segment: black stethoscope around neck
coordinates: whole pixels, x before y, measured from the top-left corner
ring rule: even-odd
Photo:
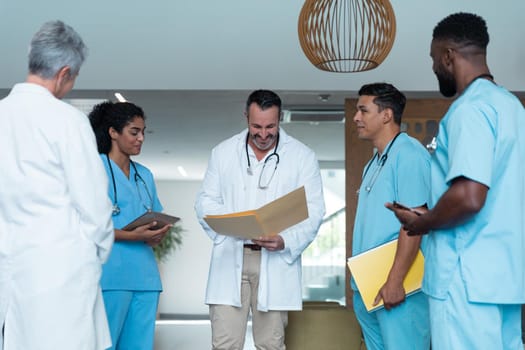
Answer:
[[[268,188],[269,184],[273,178],[280,160],[279,154],[277,152],[278,147],[279,143],[279,135],[277,132],[275,147],[273,151],[269,156],[265,158],[261,172],[259,178],[258,184],[259,188],[264,189]],[[248,146],[250,134],[248,131],[246,138],[245,147],[246,156],[247,160],[247,172],[249,175],[253,175],[253,172],[248,151]],[[261,180],[262,180],[267,164],[272,164],[268,162],[273,162],[275,163],[272,168],[272,172],[266,184],[262,184]]]
[[[402,133],[400,132],[395,135],[395,136],[390,143],[385,151],[379,159],[379,165],[374,172],[368,184],[365,188],[366,192],[370,192],[378,177],[380,172],[385,164],[388,158],[388,154],[391,148],[398,137]],[[362,179],[364,180],[368,172],[376,157],[380,157],[377,152],[370,161],[367,166],[364,172]]]
[[[134,179],[138,194],[141,202],[144,207],[148,212],[152,211],[153,200],[146,184],[144,180],[137,170],[136,166],[130,158],[130,163],[134,170]],[[115,216],[120,214],[121,210],[118,204],[118,197],[116,183],[114,174],[109,156],[106,154],[108,164],[110,171],[112,182],[113,187],[114,197],[112,208],[112,215]],[[149,206],[146,205],[141,193],[138,183],[140,181],[144,187],[145,191],[149,201]]]

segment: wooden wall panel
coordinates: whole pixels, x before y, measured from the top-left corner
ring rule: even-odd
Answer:
[[[360,185],[362,172],[365,165],[374,152],[371,143],[358,139],[356,127],[353,121],[353,117],[356,111],[356,99],[345,99],[345,168],[346,206],[346,258],[351,257],[352,247],[352,238],[355,215],[357,204],[357,191]],[[349,285],[350,276],[347,268],[346,271],[346,303],[347,307],[353,307],[352,298],[352,291]]]

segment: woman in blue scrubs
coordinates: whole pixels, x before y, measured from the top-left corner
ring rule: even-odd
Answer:
[[[92,126],[96,136],[98,149],[109,179],[108,193],[113,203],[113,222],[115,229],[115,241],[109,259],[103,267],[101,284],[113,345],[111,349],[142,350],[153,349],[154,330],[159,294],[162,288],[158,269],[152,248],[161,241],[170,228],[169,224],[157,230],[152,229],[156,223],[146,224],[128,232],[121,229],[147,211],[163,211],[158,198],[152,174],[145,166],[131,160],[131,156],[139,155],[144,140],[145,118],[143,110],[134,104],[126,102],[113,103],[108,101],[95,106],[89,117]]]

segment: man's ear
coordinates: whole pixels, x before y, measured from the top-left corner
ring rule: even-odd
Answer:
[[[452,48],[447,48],[445,53],[443,56],[443,63],[446,67],[450,67],[450,65],[454,62],[456,54],[457,54],[455,50]]]
[[[72,87],[72,85],[69,85],[71,79],[74,79],[71,74],[71,70],[69,66],[64,66],[56,73],[53,79],[53,84],[51,87],[52,90],[50,90],[55,97],[60,98],[67,94]]]
[[[393,120],[394,115],[393,114],[393,110],[390,108],[385,108],[382,112],[383,123],[386,124]]]
[[[71,79],[71,70],[69,66],[64,66],[58,71],[57,76],[57,87],[60,88]]]

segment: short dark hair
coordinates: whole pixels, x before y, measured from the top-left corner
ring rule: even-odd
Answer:
[[[131,122],[135,117],[139,117],[145,120],[146,118],[141,107],[129,102],[117,102],[105,101],[95,106],[88,116],[92,127],[95,134],[99,153],[104,154],[108,154],[111,150],[111,139],[109,135],[110,126],[120,134],[125,126]]]
[[[247,114],[252,103],[256,103],[263,111],[274,106],[277,106],[279,111],[279,115],[281,114],[281,110],[282,102],[279,96],[274,92],[269,90],[265,90],[259,89],[261,90],[256,90],[251,93],[246,101],[246,105],[245,110]]]
[[[465,46],[473,45],[484,50],[487,48],[489,41],[489,36],[487,26],[485,20],[481,17],[475,14],[459,12],[459,13],[452,14],[441,20],[435,27],[433,31],[433,40],[451,40],[456,43]]]
[[[387,108],[392,109],[394,116],[394,122],[400,126],[402,116],[406,103],[406,96],[391,84],[387,83],[373,83],[364,85],[361,87],[358,93],[359,96],[375,96],[373,101],[378,107],[380,112],[381,111]]]

